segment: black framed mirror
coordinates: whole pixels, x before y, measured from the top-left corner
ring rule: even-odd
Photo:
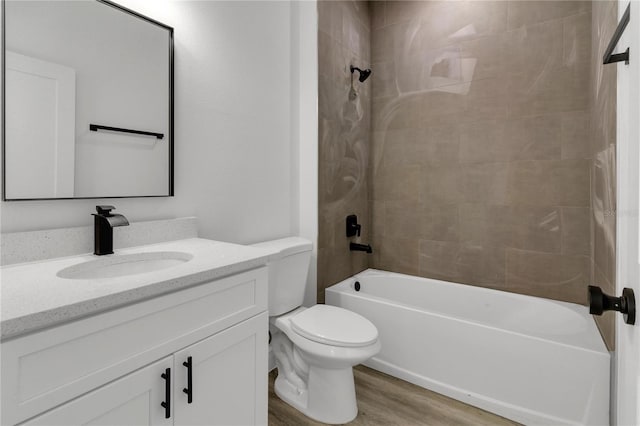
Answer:
[[[173,28],[108,0],[2,0],[2,86],[2,127],[3,201],[91,198],[165,197],[174,195],[173,133],[174,99]]]

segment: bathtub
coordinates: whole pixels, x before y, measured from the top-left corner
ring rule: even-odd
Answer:
[[[609,424],[609,382],[610,356],[586,307],[578,305],[477,287],[370,269],[326,289],[326,303],[345,308],[363,315],[375,324],[379,331],[382,351],[364,365],[524,424],[578,424],[601,425]],[[356,281],[360,283],[360,291],[355,290]]]

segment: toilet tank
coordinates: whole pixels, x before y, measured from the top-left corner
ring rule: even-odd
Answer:
[[[306,283],[313,244],[308,240],[298,237],[290,237],[254,244],[253,246],[272,250],[278,253],[268,266],[269,270],[269,283],[268,308],[270,316],[276,316],[292,310],[302,305],[304,299]]]

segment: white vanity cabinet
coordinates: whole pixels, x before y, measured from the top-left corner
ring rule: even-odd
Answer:
[[[76,424],[89,425],[173,425],[172,417],[165,418],[164,408],[159,404],[165,397],[165,390],[161,373],[173,366],[173,357],[167,357],[128,375],[24,423],[23,425],[37,426],[72,425]]]
[[[267,267],[252,270],[199,285],[42,331],[2,342],[2,424],[57,425],[89,424],[94,425],[243,425],[267,423],[267,360],[268,354]],[[191,390],[192,400],[189,404],[187,390]],[[168,411],[162,404],[169,402]]]
[[[175,425],[251,425],[256,423],[266,425],[268,362],[266,354],[268,350],[268,318],[266,313],[242,323],[182,350],[174,355],[176,367],[174,393]],[[192,388],[188,387],[188,369],[184,364],[191,358]],[[192,392],[192,402],[188,403],[187,389]]]

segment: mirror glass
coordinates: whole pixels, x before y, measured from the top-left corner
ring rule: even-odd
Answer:
[[[64,1],[4,0],[4,52],[3,195],[4,200],[169,196],[173,195],[173,84],[173,29],[113,3],[100,0]]]

